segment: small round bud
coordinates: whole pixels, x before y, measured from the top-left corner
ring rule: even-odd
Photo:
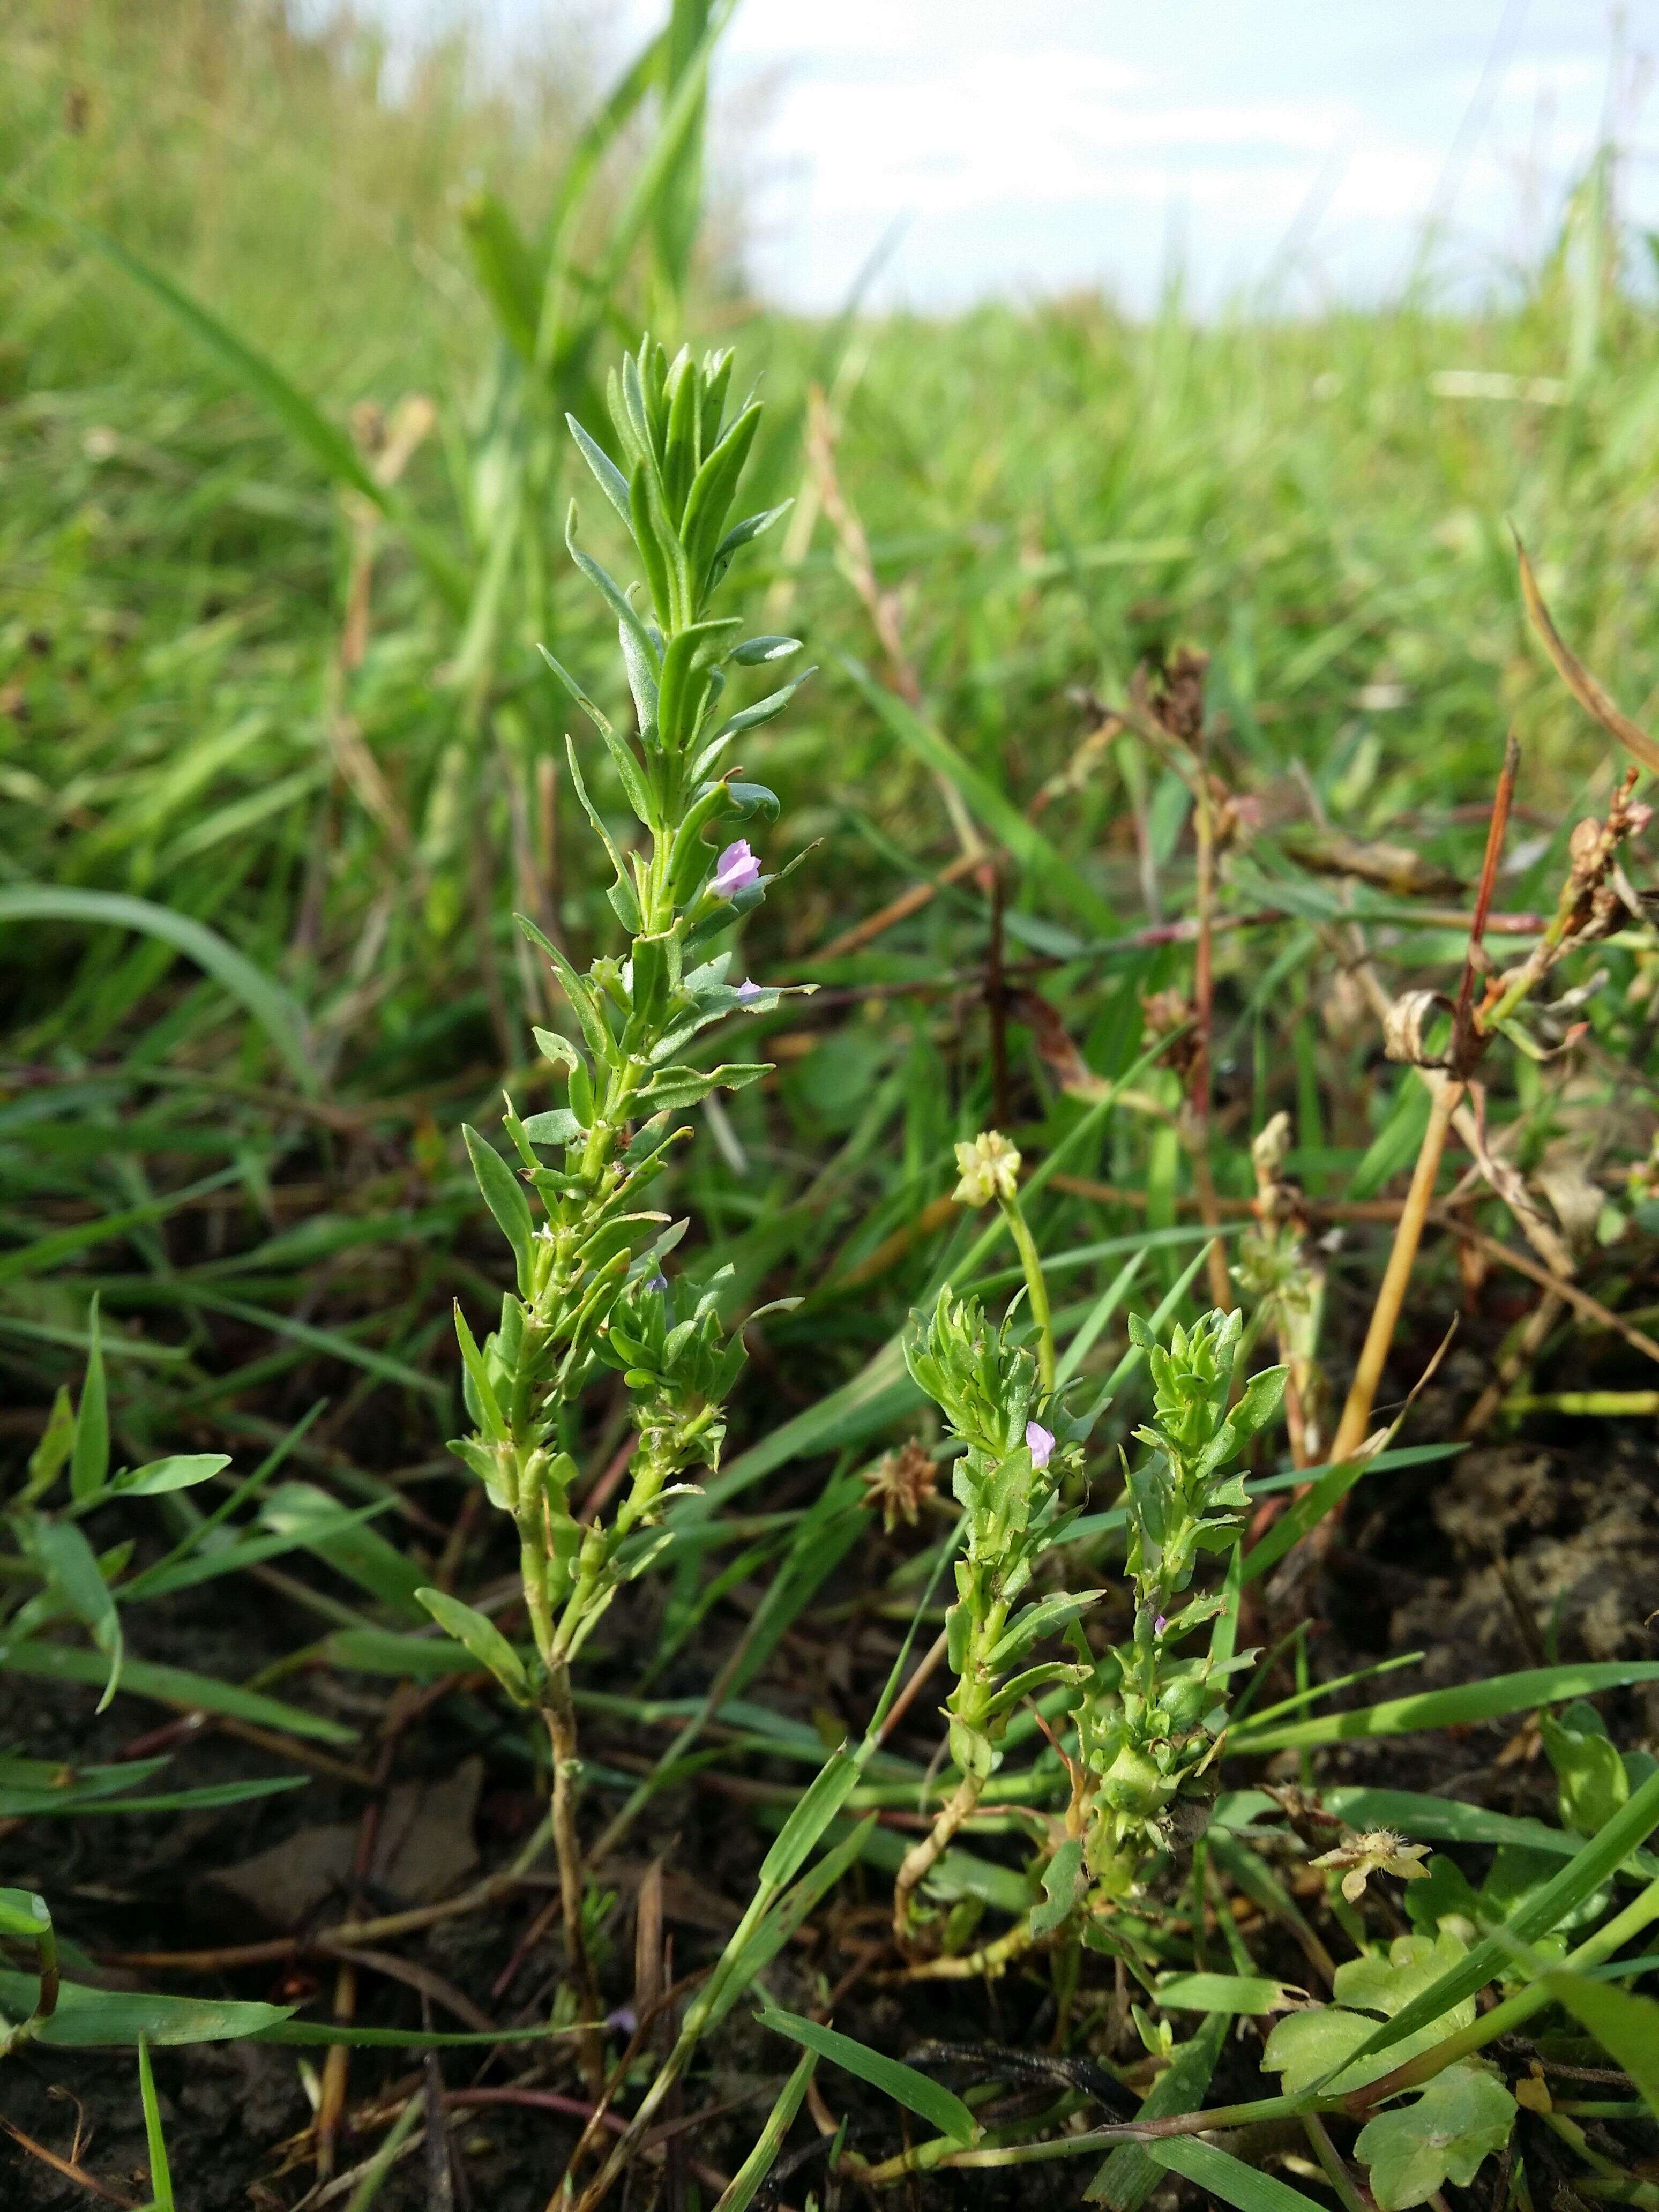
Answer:
[[[955,1150],[960,1180],[953,1194],[957,1203],[977,1208],[996,1200],[1014,1198],[1021,1161],[1019,1152],[999,1131],[981,1132],[973,1140],[957,1143]]]

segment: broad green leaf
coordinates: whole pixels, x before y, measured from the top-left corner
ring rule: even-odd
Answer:
[[[45,1899],[35,1893],[15,1887],[0,1888],[0,1936],[20,1941],[36,1942],[52,1931],[51,1912]]]
[[[14,884],[0,889],[0,923],[59,921],[126,928],[173,945],[220,983],[263,1030],[304,1094],[315,1097],[319,1084],[310,1058],[305,1015],[292,996],[215,932],[191,917],[142,898],[95,890],[35,884]]]
[[[1287,2014],[1275,2023],[1263,2051],[1261,2063],[1265,2069],[1279,2074],[1283,2093],[1294,2096],[1335,2075],[1340,2069],[1344,2087],[1362,2086],[1364,2080],[1377,2078],[1397,2063],[1395,2058],[1379,2059],[1371,2075],[1347,2072],[1347,2063],[1367,2042],[1376,2024],[1369,2016],[1328,2006],[1318,2006]]]
[[[951,2091],[911,2068],[828,2027],[776,2008],[764,2007],[756,2015],[759,2024],[788,2038],[867,2082],[956,2142],[965,2145],[972,2139],[976,2125],[969,2108]]]
[[[253,2002],[197,1999],[137,1992],[106,1990],[66,1981],[60,1987],[56,2009],[34,2039],[42,2044],[80,2047],[135,2045],[141,2035],[155,2045],[176,2045],[232,2039],[252,2035],[290,2018],[294,2008]],[[34,1976],[0,1970],[0,2009],[14,2018],[24,2015],[33,2005],[36,1984]]]
[[[1368,2166],[1368,2180],[1381,2212],[1399,2212],[1426,2202],[1448,2182],[1468,2188],[1486,2158],[1500,2151],[1509,2137],[1516,2111],[1516,2100],[1501,2081],[1477,2061],[1463,2060],[1449,2066],[1428,2082],[1419,2097],[1372,2118],[1356,2139],[1356,2155]]]
[[[1595,1832],[1629,1800],[1629,1778],[1620,1753],[1607,1735],[1592,1708],[1583,1708],[1595,1723],[1594,1729],[1571,1726],[1571,1715],[1541,1715],[1538,1725],[1544,1747],[1558,1778],[1559,1814],[1564,1826],[1585,1836]]]
[[[1287,2095],[1334,2079],[1344,2092],[1364,2086],[1474,2022],[1475,2009],[1473,1996],[1459,1999],[1422,2021],[1405,2042],[1357,2064],[1349,2063],[1369,2047],[1376,2030],[1375,2012],[1393,2018],[1454,1971],[1467,1954],[1467,1946],[1448,1929],[1435,1936],[1407,1936],[1395,1939],[1386,1957],[1370,1952],[1339,1966],[1333,1986],[1336,2004],[1298,2011],[1277,2022],[1264,2050],[1262,2063],[1267,2070],[1279,2073]]]
[[[528,1707],[534,1700],[524,1664],[508,1641],[486,1616],[448,1595],[430,1587],[421,1587],[414,1593],[419,1603],[477,1662],[486,1668],[515,1702]]]
[[[1386,1959],[1373,1952],[1346,1961],[1337,1969],[1332,1993],[1338,2004],[1394,2017],[1466,1957],[1468,1947],[1449,1929],[1432,1938],[1421,1935],[1402,1936],[1391,1942]],[[1459,2028],[1472,2024],[1475,2016],[1474,1998],[1471,1996],[1448,2008],[1435,2022],[1438,2028]]]

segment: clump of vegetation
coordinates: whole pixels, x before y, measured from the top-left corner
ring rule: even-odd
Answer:
[[[276,190],[267,132],[218,204],[184,133],[163,169],[119,167],[105,94],[150,33],[118,11],[30,21],[0,120],[37,164],[6,209],[21,340],[0,360],[12,582],[0,615],[0,938],[9,1000],[0,1105],[0,1351],[11,1385],[0,1514],[0,2100],[23,2192],[123,2193],[121,2129],[153,2201],[530,2205],[996,2201],[1056,2161],[1090,2203],[1501,2209],[1655,2197],[1658,1780],[1650,1453],[1656,1244],[1647,731],[1615,702],[1652,689],[1641,497],[1653,412],[1625,372],[1652,337],[1600,161],[1570,200],[1560,252],[1512,308],[1202,329],[1073,307],[951,324],[746,320],[737,356],[772,398],[742,402],[698,237],[708,66],[728,9],[679,4],[586,119],[559,117],[550,176],[453,58],[394,100],[349,35],[178,3],[205,73],[195,122],[358,112],[313,154],[379,175],[411,256],[320,252],[305,312],[362,345],[315,359],[223,237]],[[252,2044],[277,2119],[210,2138],[202,2044]],[[488,159],[453,219],[432,167],[449,133]],[[271,222],[332,221],[310,185]],[[131,2051],[115,2087],[83,2045]],[[779,682],[803,640],[821,674]]]

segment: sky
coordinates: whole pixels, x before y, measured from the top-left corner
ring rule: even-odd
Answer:
[[[747,274],[763,298],[811,313],[834,312],[865,277],[868,302],[937,310],[1098,288],[1139,313],[1152,305],[1176,271],[1200,311],[1244,300],[1292,311],[1387,294],[1413,272],[1428,227],[1437,276],[1462,293],[1480,292],[1544,247],[1559,222],[1564,192],[1609,125],[1624,148],[1620,196],[1626,216],[1659,228],[1659,0],[740,0],[716,68],[714,162],[742,209]],[[661,0],[607,0],[586,19],[616,61],[659,19]],[[547,19],[539,0],[484,0],[492,38],[505,48]],[[405,34],[449,0],[371,0]]]

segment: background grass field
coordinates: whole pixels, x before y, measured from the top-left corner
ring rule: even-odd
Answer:
[[[508,919],[527,887],[578,945],[608,927],[556,762],[568,709],[530,652],[550,629],[568,665],[604,668],[607,657],[562,561],[499,615],[482,659],[395,537],[379,549],[361,665],[340,669],[351,529],[310,454],[78,227],[93,223],[146,256],[361,435],[416,394],[437,410],[404,478],[411,506],[454,546],[488,499],[499,335],[467,260],[463,203],[485,185],[532,222],[574,131],[570,72],[551,69],[511,107],[476,92],[459,46],[434,53],[394,106],[376,98],[377,48],[364,32],[301,38],[274,10],[158,6],[10,11],[4,94],[3,604],[0,864],[9,880],[137,895],[211,925],[304,1009],[337,1110],[374,1115],[378,1170],[342,1193],[309,1123],[276,1108],[270,1052],[236,1003],[157,939],[59,922],[5,931],[11,1054],[23,1073],[0,1163],[11,1234],[3,1356],[30,1379],[72,1363],[86,1285],[22,1255],[46,1224],[167,1203],[167,1190],[222,1175],[240,1196],[201,1200],[232,1243],[322,1207],[304,1262],[341,1237],[328,1303],[368,1276],[382,1221],[421,1286],[367,1325],[389,1358],[431,1340],[432,1237],[403,1243],[408,1197],[461,1205],[453,1128],[542,1012]],[[1527,749],[1522,805],[1552,823],[1606,770],[1605,750],[1528,642],[1507,526],[1521,531],[1575,645],[1638,718],[1655,688],[1653,469],[1659,437],[1655,322],[1620,276],[1643,243],[1618,234],[1599,170],[1579,191],[1560,249],[1517,300],[1480,317],[1444,315],[1428,299],[1310,322],[1123,320],[1098,301],[810,329],[754,312],[706,250],[678,317],[696,338],[735,341],[773,402],[760,473],[780,497],[801,487],[804,389],[828,386],[841,487],[864,527],[930,723],[1018,806],[1065,773],[1091,721],[1079,690],[1112,696],[1139,659],[1186,640],[1205,647],[1229,745],[1275,810],[1301,811],[1304,770],[1340,829],[1404,841],[1468,878],[1504,729]],[[845,672],[848,654],[886,672],[808,472],[806,499],[747,572],[769,624],[800,629],[821,672],[755,760],[786,798],[775,851],[818,843],[761,963],[782,973],[955,848],[937,786]],[[799,1032],[775,1115],[754,1102],[762,1190],[704,1153],[715,1218],[854,1222],[891,1175],[890,1127],[909,1116],[908,1160],[935,1160],[955,1109],[934,1090],[870,1083],[938,1049],[899,999]],[[1010,904],[1030,950],[1063,946],[1046,924],[1108,935],[1147,920],[1129,821],[1141,809],[1182,902],[1181,787],[1117,745],[1091,759],[1046,820],[1065,867],[1027,869]],[[983,900],[960,889],[862,957],[814,969],[820,981],[889,984],[938,973],[983,930]],[[1093,972],[1076,1005],[1089,1039],[1177,968],[1154,952]],[[106,1300],[127,1321],[179,1310],[161,1226],[145,1227],[148,1257]],[[155,1421],[216,1334],[196,1309],[185,1358],[136,1366],[134,1421]],[[1344,1076],[1328,1105],[1353,1158],[1389,1097]],[[811,1153],[828,1128],[852,1148],[831,1194],[787,1140],[795,1117]],[[1535,838],[1504,899],[1534,904],[1554,864]],[[278,1310],[295,1282],[261,1267],[259,1306]],[[631,150],[622,142],[597,206],[615,205]]]

